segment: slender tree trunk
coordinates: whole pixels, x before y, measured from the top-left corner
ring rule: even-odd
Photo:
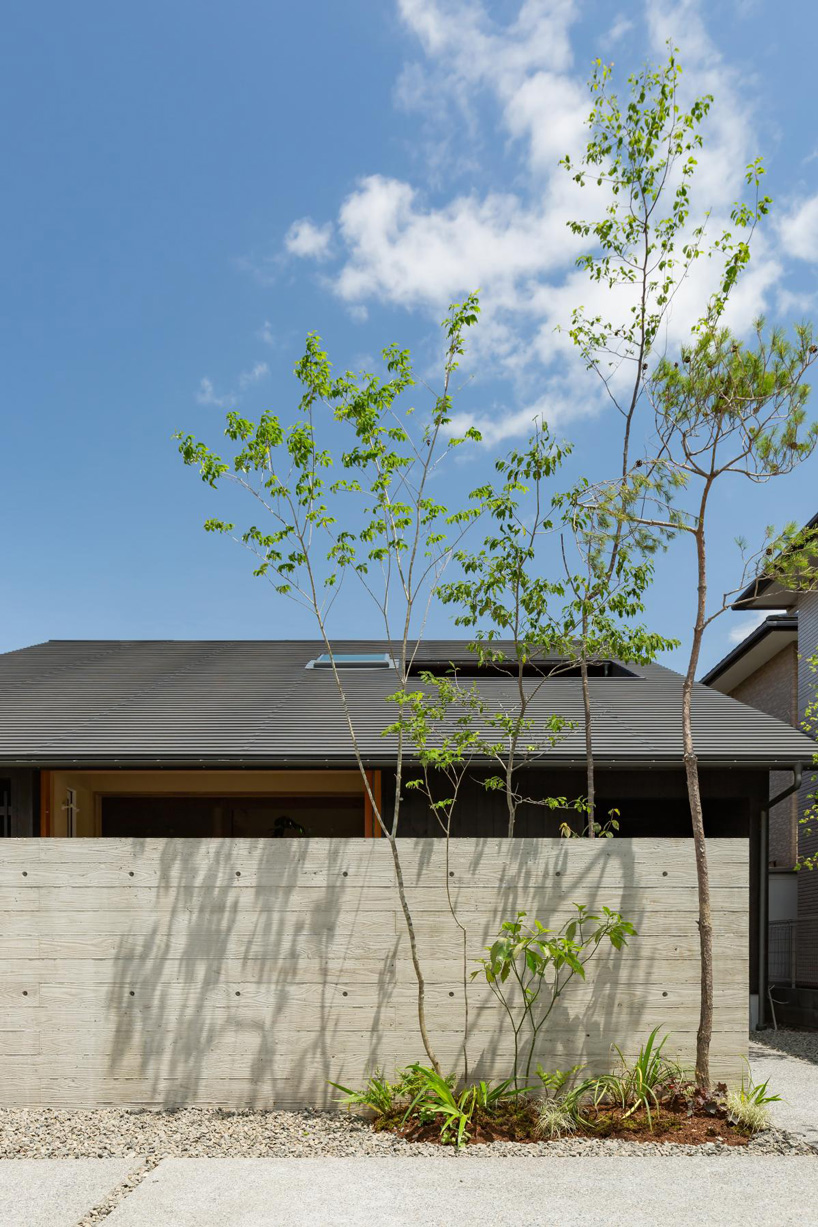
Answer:
[[[463,1056],[464,1072],[463,1081],[468,1084],[469,1076],[468,1043],[469,1033],[469,1016],[468,941],[467,930],[458,917],[451,894],[450,863],[450,841],[451,819],[450,814],[445,831],[445,881],[448,905],[454,922],[461,931],[462,949],[462,981],[464,1016]]]
[[[442,1076],[442,1070],[431,1045],[426,1024],[425,1005],[425,981],[419,960],[414,922],[408,905],[402,868],[397,848],[397,842],[394,835],[387,835],[392,854],[398,891],[410,943],[411,957],[417,981],[418,991],[417,1007],[419,1027],[424,1048],[431,1064],[437,1074]]]
[[[507,839],[513,839],[514,835],[516,812],[516,807],[513,794],[513,758],[510,752],[506,765],[506,795],[508,819],[507,830]]]
[[[694,839],[698,894],[698,917],[701,969],[700,1017],[697,1035],[695,1076],[697,1085],[708,1089],[710,1085],[710,1052],[713,1024],[713,978],[712,923],[709,876],[698,764],[694,746],[691,711],[692,693],[705,624],[706,608],[706,552],[704,530],[704,500],[695,537],[696,543],[698,584],[697,613],[688,667],[683,686],[682,717],[685,770]]]
[[[420,963],[413,919],[407,898],[401,862],[397,846],[397,834],[401,797],[403,757],[403,734],[399,732],[395,785],[395,797],[391,831],[387,826],[373,792],[360,751],[354,725],[345,690],[337,669],[332,646],[320,615],[316,597],[314,603],[323,639],[331,660],[334,677],[353,746],[353,750],[365,791],[372,807],[373,814],[390,846],[395,871],[396,885],[409,939],[412,962],[416,977],[418,994],[417,1007],[419,1028],[423,1045],[430,1062],[437,1073],[441,1075],[441,1068],[431,1045],[426,1024],[425,1007],[425,981]]]

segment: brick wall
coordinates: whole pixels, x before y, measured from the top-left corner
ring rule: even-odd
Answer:
[[[798,699],[798,682],[799,668],[798,653],[794,644],[789,644],[731,691],[731,697],[796,727],[799,722]],[[770,862],[778,868],[792,868],[796,860],[798,829],[798,798],[794,796],[771,809],[770,818]],[[770,772],[770,795],[776,795],[792,782],[791,772]]]
[[[818,937],[818,870],[799,874],[798,908],[799,928],[799,979],[803,982],[818,983],[818,958],[815,951],[815,944]],[[818,592],[800,596],[798,606],[799,628],[799,691],[798,695],[799,721],[803,718],[806,707],[814,699],[818,680],[808,666],[809,657],[818,654]],[[804,826],[799,829],[799,849],[802,856],[815,856],[818,852],[818,824],[812,824],[812,833],[807,835]],[[809,805],[809,795],[816,790],[816,778],[805,770],[804,783],[797,797],[799,814],[803,816]]]

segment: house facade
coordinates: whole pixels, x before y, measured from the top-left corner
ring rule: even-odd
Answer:
[[[815,702],[818,677],[809,663],[818,657],[818,591],[789,591],[776,582],[761,579],[748,586],[732,607],[737,611],[769,611],[764,621],[701,679],[704,684],[801,729],[808,707]],[[805,826],[800,820],[807,813],[818,784],[810,755],[804,763],[799,788],[791,797],[770,811],[769,863],[771,978],[774,982],[773,998],[780,1021],[818,1027],[818,876],[813,872],[796,872],[797,859],[818,855],[818,822]],[[785,776],[771,772],[770,796],[777,794]],[[818,527],[818,515],[807,527]]]
[[[307,641],[141,642],[56,641],[0,656],[0,764],[7,840],[0,841],[0,973],[5,1007],[0,1083],[5,1102],[276,1105],[327,1102],[327,1079],[351,1082],[373,1067],[418,1058],[414,986],[387,842],[380,837],[372,801],[390,822],[397,788],[394,744],[382,731],[394,719],[392,645],[367,641],[335,644],[348,707],[345,713],[321,643]],[[435,812],[403,775],[399,838],[421,951],[430,964],[431,1016],[447,1061],[460,1050],[461,933],[453,930],[446,885],[468,921],[470,959],[476,959],[503,919],[519,910],[557,924],[574,901],[622,909],[640,932],[629,957],[606,961],[594,983],[559,1010],[541,1058],[548,1067],[609,1062],[612,1043],[633,1047],[658,1023],[673,1031],[684,1059],[692,1057],[699,1008],[696,879],[681,746],[681,677],[666,668],[601,662],[590,681],[599,818],[616,809],[620,828],[614,840],[560,839],[560,823],[576,815],[542,803],[585,793],[585,737],[580,679],[564,661],[523,681],[532,696],[530,741],[554,714],[568,722],[559,738],[542,736],[517,779],[523,803],[513,841],[506,838],[506,798],[484,784],[497,767],[477,757],[468,764],[447,850]],[[692,700],[716,913],[716,1068],[724,1076],[740,1073],[751,997],[763,1011],[766,944],[759,941],[766,900],[765,832],[772,771],[790,781],[813,747],[791,724],[702,685]],[[517,681],[501,671],[478,670],[464,643],[446,640],[417,646],[410,686],[423,686],[419,673],[456,670],[477,687],[488,711],[513,711]],[[474,1068],[505,1077],[500,1021],[476,985]],[[347,713],[351,716],[367,783],[353,755]]]

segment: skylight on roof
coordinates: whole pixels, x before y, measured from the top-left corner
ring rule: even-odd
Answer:
[[[336,667],[340,669],[385,669],[393,667],[393,662],[388,653],[334,653],[332,657],[327,653],[323,653],[307,664],[306,669],[332,669],[333,657]]]

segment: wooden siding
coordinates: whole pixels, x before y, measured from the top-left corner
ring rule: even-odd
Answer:
[[[378,840],[61,840],[4,840],[0,865],[0,1105],[41,1104],[55,1106],[219,1104],[230,1107],[329,1104],[336,1097],[328,1079],[357,1084],[375,1065],[387,1069],[423,1057],[416,1023],[416,988],[396,894],[389,845]],[[457,840],[450,848],[451,895],[468,930],[469,958],[475,960],[501,921],[519,909],[553,927],[567,917],[572,900],[620,909],[640,930],[626,952],[601,951],[585,982],[572,983],[554,1014],[538,1056],[550,1068],[585,1060],[594,1069],[610,1068],[612,1042],[632,1051],[656,1024],[673,1032],[670,1046],[685,1062],[692,1059],[698,1014],[698,948],[693,850],[690,840],[622,838],[609,841]],[[406,840],[400,846],[428,987],[428,1022],[442,1062],[455,1069],[462,1041],[459,936],[445,902],[443,841]],[[710,846],[716,957],[715,1074],[737,1077],[747,1050],[748,849],[746,840],[712,840]],[[503,1077],[509,1072],[510,1040],[491,995],[477,980],[471,987],[470,1055],[475,1072]]]

